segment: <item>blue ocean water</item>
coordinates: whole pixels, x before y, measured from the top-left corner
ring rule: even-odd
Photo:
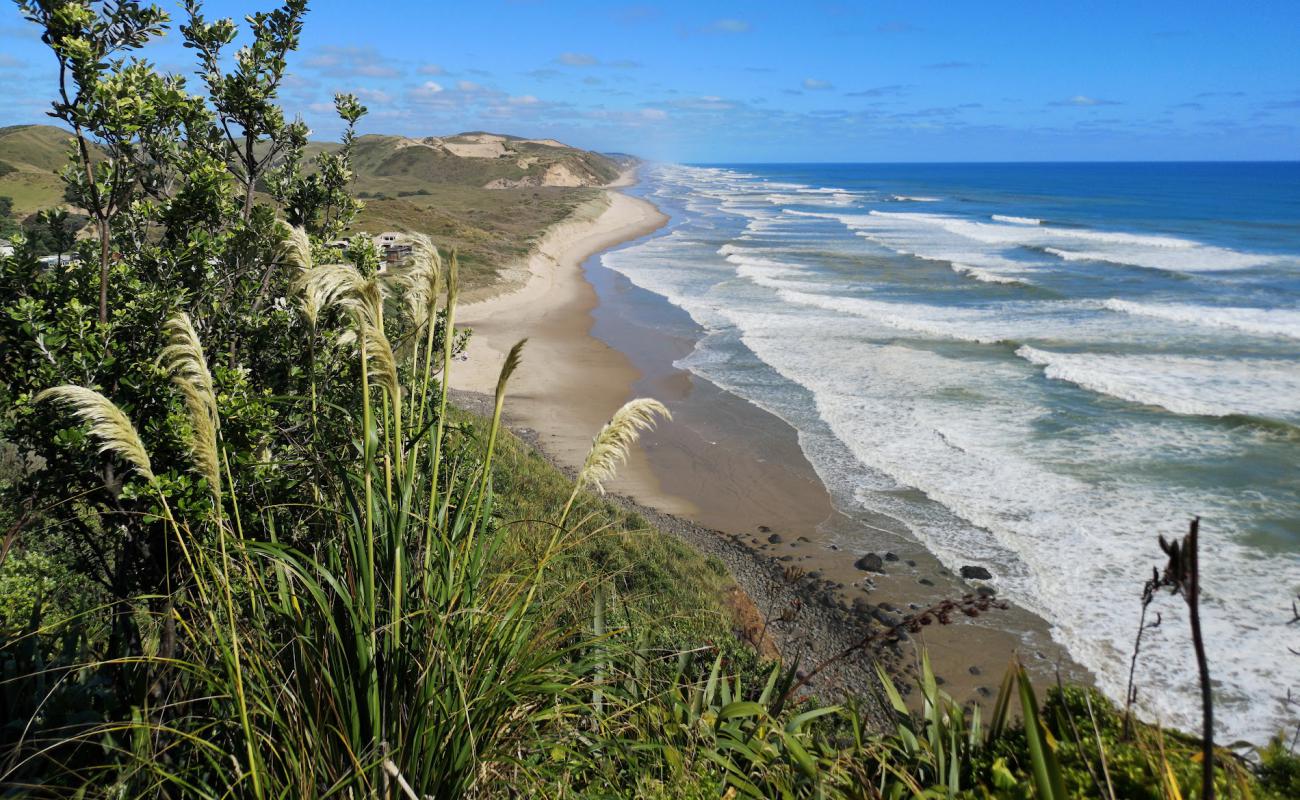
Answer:
[[[682,366],[783,417],[799,431],[802,446],[843,511],[889,514],[949,565],[986,563],[1003,593],[1043,615],[1073,656],[1094,671],[1104,692],[1122,699],[1143,581],[1161,561],[1155,535],[1178,536],[1194,514],[1202,517],[1203,600],[1223,736],[1262,740],[1295,716],[1282,702],[1288,688],[1300,687],[1300,631],[1288,626],[1290,600],[1300,592],[1300,164],[1160,164],[1120,164],[652,166],[638,189],[673,218],[664,234],[604,256],[604,264],[689,312],[705,333]],[[1179,604],[1161,601],[1164,623],[1144,645],[1139,700],[1148,715],[1189,729],[1199,723],[1193,661]]]

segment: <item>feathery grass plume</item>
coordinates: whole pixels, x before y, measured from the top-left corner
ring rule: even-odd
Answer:
[[[382,318],[383,286],[377,278],[367,279],[351,264],[340,263],[314,266],[299,279],[298,288],[303,295],[304,308],[314,326],[316,319],[313,315],[333,306],[340,306],[355,318],[371,325],[379,325]]]
[[[509,351],[501,369],[496,387],[495,396],[499,404],[504,398],[505,389],[513,373],[519,366],[523,349],[528,340],[525,338],[518,341]]]
[[[207,481],[214,496],[219,502],[221,494],[221,481],[217,440],[220,424],[215,395],[214,381],[208,367],[199,338],[188,315],[181,312],[164,323],[164,331],[168,337],[168,343],[159,356],[159,360],[171,375],[173,382],[182,392],[193,432],[189,443],[194,456],[196,469]]]
[[[298,277],[293,283],[300,292],[315,265],[311,242],[304,228],[281,223],[285,236],[277,256],[281,263],[294,267],[299,271]],[[310,292],[301,291],[302,310],[310,324],[315,327],[321,308],[317,301],[317,297]]]
[[[405,295],[409,312],[417,329],[426,324],[434,324],[436,303],[442,287],[442,261],[439,251],[428,236],[423,234],[412,234],[410,238],[412,242],[412,252],[409,271],[411,279]]]
[[[651,398],[637,398],[628,402],[615,413],[595,438],[577,478],[572,492],[565,505],[560,518],[561,528],[579,492],[586,486],[594,487],[599,493],[604,494],[603,483],[613,478],[619,465],[626,461],[630,447],[638,438],[642,431],[653,429],[659,416],[671,421],[671,412],[660,402]]]
[[[87,388],[73,385],[64,385],[44,390],[35,396],[34,402],[41,402],[50,399],[62,402],[70,406],[77,417],[90,425],[90,433],[101,441],[100,453],[110,452],[115,453],[134,466],[137,472],[152,483],[156,479],[151,467],[149,456],[137,431],[125,413],[107,398],[98,392]]]
[[[603,495],[604,491],[602,484],[614,476],[619,465],[627,460],[629,448],[638,438],[641,431],[653,429],[659,416],[671,421],[671,413],[662,403],[651,398],[639,398],[630,401],[618,410],[595,438],[577,478],[577,487],[592,486]]]
[[[298,268],[302,272],[310,271],[314,265],[313,251],[309,236],[303,227],[297,226],[291,226],[286,223],[281,223],[285,234],[278,256],[280,263]]]
[[[382,330],[364,321],[361,321],[364,356],[374,367],[377,382],[387,391],[395,404],[400,404],[401,388],[396,359],[389,341]]]
[[[503,363],[496,386],[494,410],[489,431],[487,444],[473,517],[471,519],[470,534],[471,538],[481,517],[482,507],[491,473],[492,461],[504,403],[506,388],[511,377],[520,364],[522,351],[527,342],[527,337],[518,341],[509,351]],[[444,385],[447,380],[444,375]]]

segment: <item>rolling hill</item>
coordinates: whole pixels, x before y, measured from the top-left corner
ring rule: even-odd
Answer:
[[[23,125],[0,128],[0,195],[13,198],[13,214],[20,219],[36,211],[61,204],[63,185],[57,173],[67,162],[67,149],[71,139],[70,134],[58,128],[44,125]]]
[[[356,232],[408,231],[429,233],[443,250],[457,248],[468,288],[490,284],[499,269],[525,254],[547,228],[598,197],[600,188],[613,180],[636,160],[624,155],[604,155],[574,148],[553,140],[537,140],[478,131],[443,137],[412,138],[374,134],[358,137],[354,146],[355,190],[367,205],[354,226]],[[62,204],[62,185],[57,173],[65,165],[69,133],[45,124],[0,128],[0,195],[14,198],[14,216],[20,219],[40,209]],[[340,146],[335,143],[314,142],[308,145],[307,159]]]

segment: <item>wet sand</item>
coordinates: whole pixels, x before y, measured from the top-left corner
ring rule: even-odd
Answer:
[[[799,646],[812,662],[875,627],[942,600],[978,591],[980,583],[954,576],[891,519],[858,511],[840,512],[800,449],[796,431],[782,420],[672,363],[690,352],[701,332],[684,312],[600,265],[598,253],[657,230],[667,221],[650,203],[610,190],[605,208],[587,209],[545,242],[529,264],[522,288],[465,306],[457,322],[475,330],[466,360],[451,381],[456,389],[490,393],[504,352],[521,337],[529,337],[523,364],[512,383],[506,416],[513,427],[534,430],[533,440],[558,464],[572,469],[581,463],[593,435],[619,405],[635,396],[653,396],[669,405],[675,419],[646,436],[610,490],[650,508],[697,523],[686,536],[702,549],[721,556],[787,646]],[[1014,608],[920,630],[889,659],[899,671],[914,668],[920,645],[926,648],[946,691],[962,702],[993,694],[1009,661],[1018,654],[1041,681],[1054,681],[1058,667],[1064,680],[1090,682],[1090,676],[1049,639],[1047,623],[1025,610]],[[862,570],[854,564],[868,552],[881,557],[881,571]],[[841,672],[835,679],[841,686],[870,683]]]

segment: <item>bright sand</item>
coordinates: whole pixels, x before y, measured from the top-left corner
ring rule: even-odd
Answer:
[[[508,406],[512,424],[538,429],[548,452],[563,464],[580,465],[595,434],[614,411],[630,398],[631,387],[640,375],[623,354],[588,335],[592,324],[591,310],[597,305],[597,294],[583,276],[582,262],[591,255],[655,231],[668,221],[652,204],[608,189],[600,203],[582,206],[573,217],[549,230],[527,262],[527,276],[519,288],[460,306],[455,324],[474,330],[464,359],[453,368],[452,386],[457,389],[492,394],[506,353],[520,338],[528,337],[521,366],[510,382]],[[612,489],[657,486],[642,456],[635,454]],[[662,498],[655,505],[671,513],[687,512],[691,509]]]

